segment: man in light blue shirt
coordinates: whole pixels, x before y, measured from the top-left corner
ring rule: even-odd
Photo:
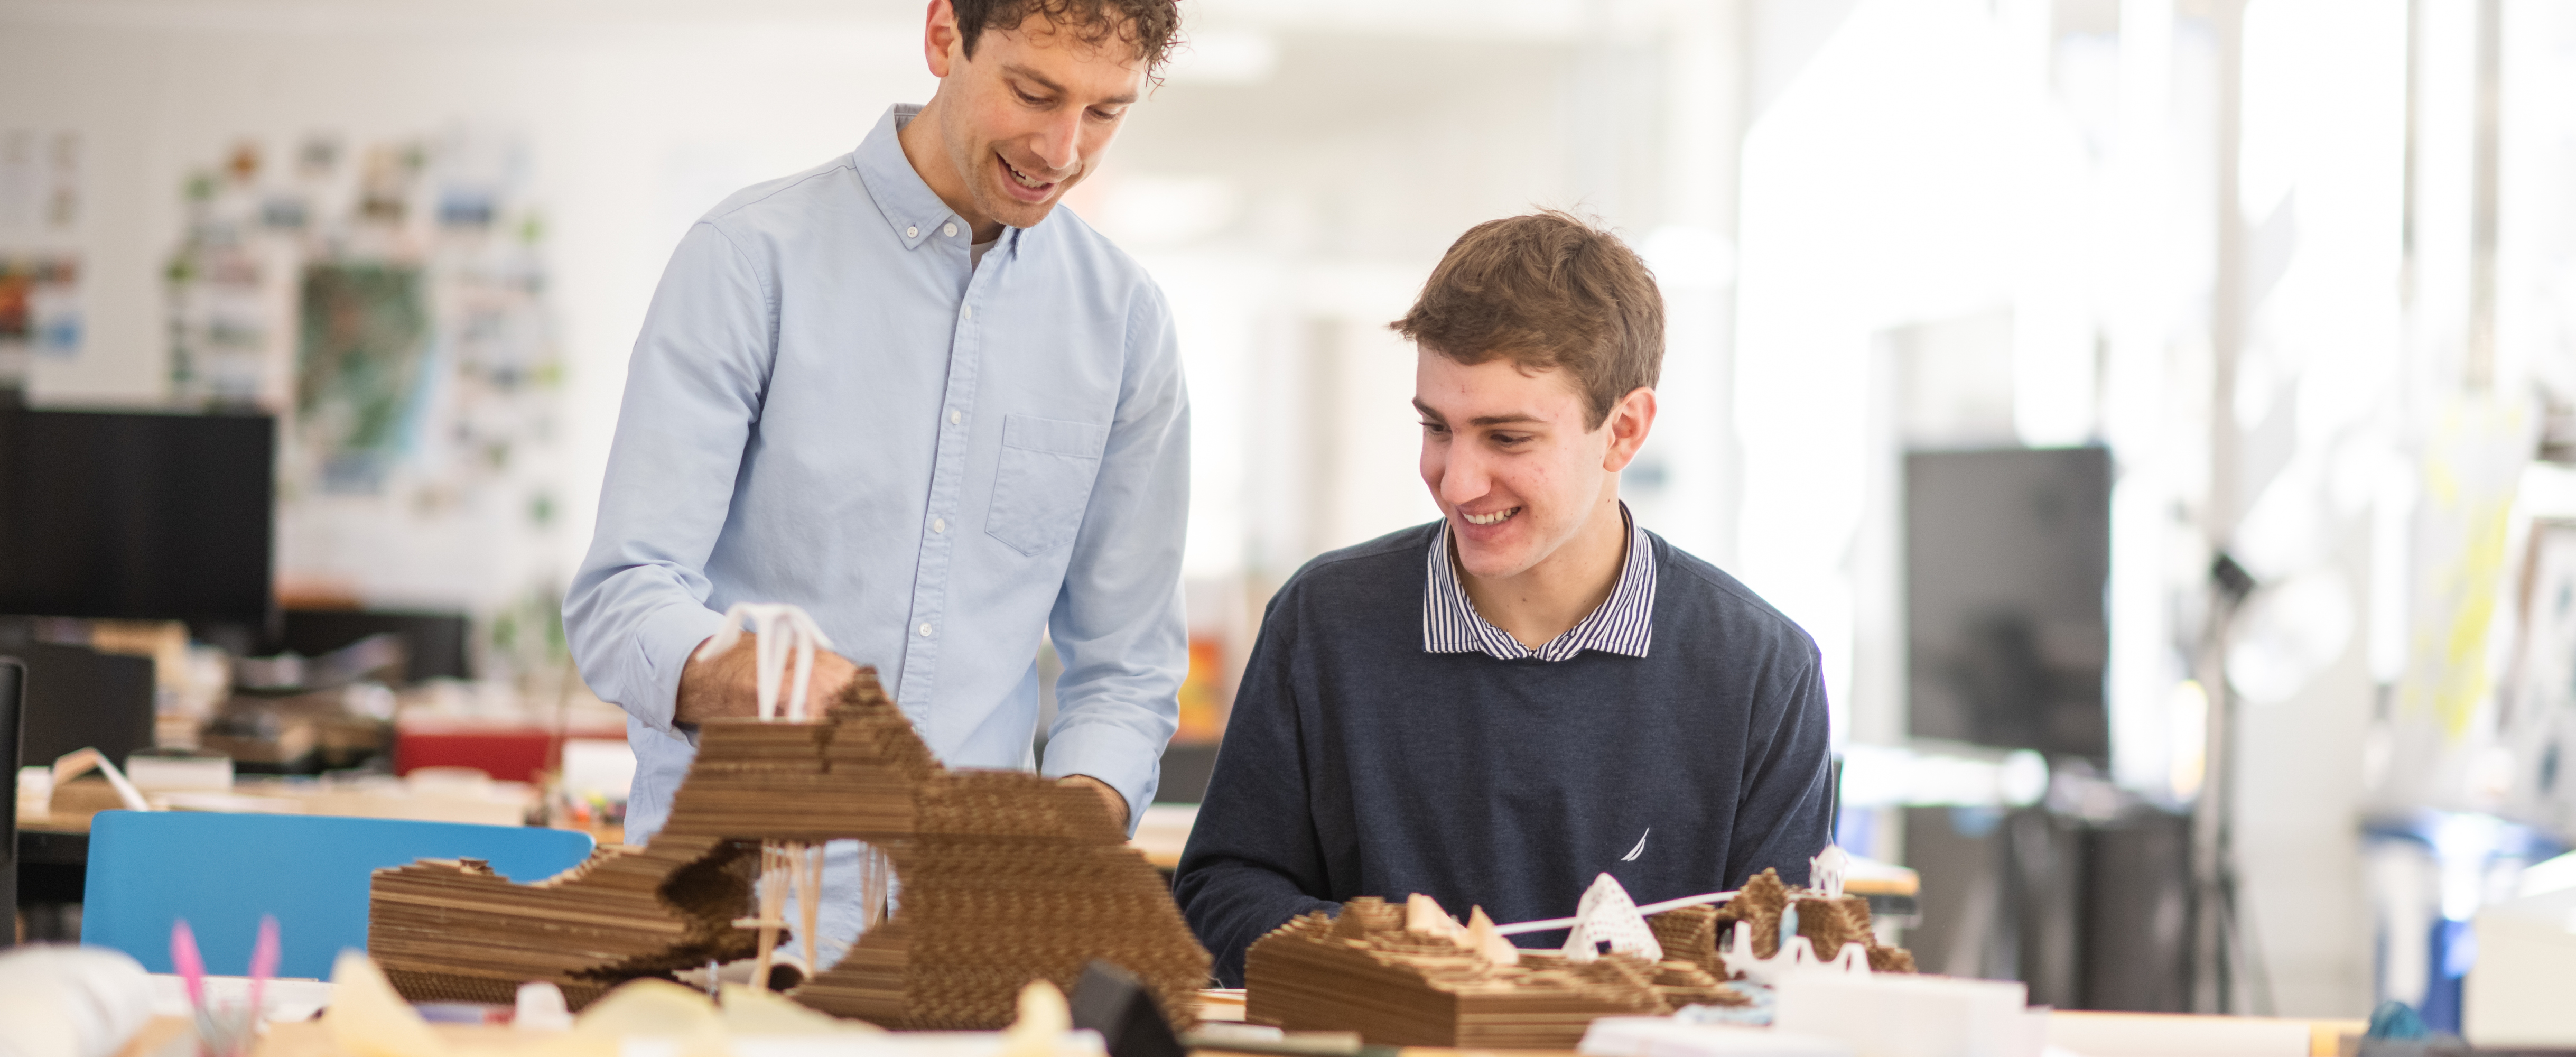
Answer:
[[[732,195],[687,232],[662,279],[634,351],[591,548],[565,600],[566,632],[588,685],[626,710],[638,765],[626,822],[630,841],[658,831],[692,757],[698,721],[754,714],[750,648],[692,660],[734,602],[791,602],[807,609],[840,652],[816,658],[813,699],[827,701],[861,664],[871,664],[932,749],[951,767],[1033,768],[1040,634],[1049,632],[1064,665],[1043,773],[1096,789],[1123,820],[1151,799],[1188,657],[1178,587],[1186,508],[1188,414],[1170,312],[1158,288],[1135,263],[1056,202],[1094,168],[1177,29],[1172,0],[1077,0],[1052,12],[1027,0],[941,0],[930,7],[924,52],[941,84],[928,105],[892,107],[851,155]],[[857,929],[855,846],[834,848],[821,908],[827,965]]]

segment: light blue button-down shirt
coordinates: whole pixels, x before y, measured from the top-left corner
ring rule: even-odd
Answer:
[[[850,156],[734,194],[691,228],[672,257],[634,350],[591,548],[565,600],[566,629],[582,674],[596,693],[626,710],[638,764],[626,825],[631,838],[659,830],[695,745],[671,717],[685,659],[736,601],[800,604],[843,655],[873,666],[931,748],[951,767],[1030,768],[1039,697],[1035,658],[1044,631],[1064,662],[1043,773],[1096,776],[1141,811],[1157,786],[1159,753],[1174,731],[1187,654],[1179,587],[1187,502],[1187,405],[1170,312],[1158,288],[1137,264],[1061,206],[1032,228],[1008,230],[977,266],[970,262],[971,230],[908,165],[896,133],[920,108],[895,106]]]

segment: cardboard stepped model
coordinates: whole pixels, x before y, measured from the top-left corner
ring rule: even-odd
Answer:
[[[753,956],[758,936],[748,920],[763,841],[864,840],[889,856],[902,887],[897,914],[860,937],[841,962],[798,986],[789,996],[817,1010],[907,1029],[997,1029],[1012,1023],[1020,988],[1037,978],[1070,992],[1087,961],[1105,959],[1142,978],[1175,1024],[1190,1025],[1209,964],[1153,867],[1131,848],[1096,793],[1022,772],[950,770],[940,765],[865,667],[823,718],[809,721],[718,720],[701,725],[698,755],[675,797],[667,826],[642,848],[603,848],[564,875],[516,884],[475,860],[430,860],[376,872],[372,885],[369,951],[406,999],[511,1002],[522,981],[551,980],[579,1008],[619,982]]]
[[[1911,955],[1876,943],[1865,899],[1789,888],[1767,869],[1723,906],[1686,906],[1645,917],[1661,956],[1652,960],[1617,948],[1588,958],[1581,953],[1510,949],[1478,909],[1463,928],[1419,895],[1408,908],[1368,896],[1346,902],[1338,918],[1308,913],[1261,938],[1246,953],[1247,1020],[1295,1031],[1355,1031],[1374,1044],[1461,1048],[1574,1048],[1592,1020],[1604,1016],[1665,1014],[1689,1004],[1737,1005],[1749,999],[1725,982],[1742,973],[1730,972],[1718,944],[1738,922],[1744,922],[1759,958],[1777,953],[1785,908],[1798,906],[1795,935],[1806,936],[1820,959],[1833,959],[1845,944],[1861,944],[1872,971],[1913,972]]]

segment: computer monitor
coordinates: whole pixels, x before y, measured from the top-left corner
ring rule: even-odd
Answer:
[[[275,417],[261,414],[176,414],[44,410],[0,408],[0,615],[172,620],[265,627],[271,621],[276,430]]]
[[[95,748],[121,768],[133,752],[153,747],[155,739],[155,667],[152,658],[98,652],[86,647],[33,642],[0,642],[0,666],[15,662],[23,677],[23,722],[18,744],[23,767],[50,764],[62,755],[84,748]]]
[[[2107,767],[2109,745],[2104,683],[2109,644],[2105,602],[2109,562],[2109,511],[2113,468],[2106,448],[2077,448],[1912,452],[1904,462],[1904,524],[1909,730],[1913,736],[2079,757]]]

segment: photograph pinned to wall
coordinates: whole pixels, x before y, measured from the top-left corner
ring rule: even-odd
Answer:
[[[182,237],[164,267],[170,387],[174,401],[181,403],[283,410],[291,394],[294,283],[299,263],[310,251],[298,216],[264,207],[265,153],[255,141],[237,142],[217,163],[187,172],[179,184],[185,220]]]
[[[79,356],[85,331],[79,284],[82,272],[75,234],[80,214],[80,136],[74,131],[0,128],[0,388],[23,387],[34,358],[69,359]]]
[[[293,597],[367,605],[464,611],[476,621],[478,671],[494,676],[560,670],[563,651],[550,614],[560,604],[560,576],[578,543],[558,523],[567,487],[557,474],[564,369],[551,312],[545,218],[529,191],[533,169],[522,137],[461,126],[426,135],[367,138],[320,131],[281,141],[242,140],[202,160],[181,182],[189,224],[170,261],[170,363],[174,394],[184,402],[254,405],[281,413],[278,573]]]
[[[0,255],[0,363],[14,362],[23,369],[27,357],[69,358],[79,355],[83,332],[78,285],[81,271],[76,255],[63,254]]]
[[[81,138],[77,132],[66,130],[43,131],[21,128],[0,130],[0,237],[17,241],[36,234],[68,234],[77,227],[81,206],[80,183]]]
[[[323,492],[373,494],[381,490],[387,470],[404,453],[414,422],[429,343],[430,315],[421,268],[383,262],[321,262],[304,269],[299,301],[300,338],[296,378],[296,434],[314,460]]]
[[[2487,812],[2499,811],[2510,784],[2495,742],[2494,706],[2502,674],[2494,663],[2499,616],[2510,622],[2509,539],[2517,486],[2537,444],[2530,411],[2510,400],[2466,397],[2452,400],[2437,412],[2418,458],[2422,497],[2410,524],[2409,617],[2406,669],[2395,685],[2389,718],[2390,750],[2383,780],[2370,794],[2373,810],[2400,812],[2419,808]]]

